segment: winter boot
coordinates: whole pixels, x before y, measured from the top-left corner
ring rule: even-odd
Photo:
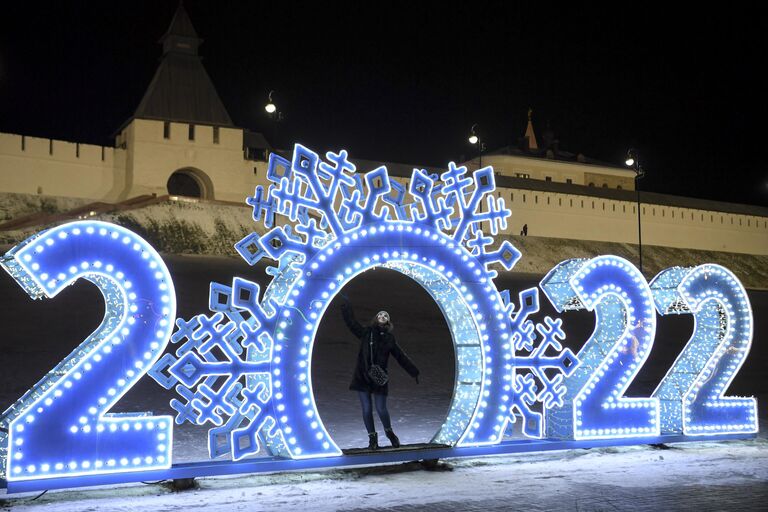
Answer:
[[[378,441],[378,437],[376,432],[373,432],[368,434],[369,438],[369,442],[368,449],[371,450],[378,450],[379,448]]]
[[[391,443],[392,447],[397,448],[401,447],[400,446],[400,442],[398,438],[395,434],[392,429],[385,429],[385,433],[387,437]]]

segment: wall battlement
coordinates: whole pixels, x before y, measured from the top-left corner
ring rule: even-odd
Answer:
[[[113,165],[116,148],[112,147],[70,142],[62,140],[42,138],[8,133],[0,133],[0,157],[13,156],[31,158],[45,159],[56,161],[111,168]]]
[[[203,198],[243,202],[258,184],[267,185],[263,162],[246,161],[242,148],[242,130],[230,128],[141,119],[134,119],[119,135],[117,148],[105,147],[10,134],[0,133],[0,192],[20,194],[77,198],[113,203],[146,194],[167,195],[169,178],[174,172],[182,172],[205,183]],[[512,211],[505,234],[519,235],[525,226],[530,236],[624,243],[636,243],[638,239],[637,208],[633,193],[626,191],[499,176],[496,195],[503,198]],[[643,244],[658,246],[768,255],[768,209],[644,193],[641,210]],[[393,178],[407,185],[411,175],[393,165]]]

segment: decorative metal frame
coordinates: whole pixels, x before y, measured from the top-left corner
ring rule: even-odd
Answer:
[[[66,224],[35,235],[9,252],[0,263],[33,298],[51,297],[82,276],[101,289],[107,306],[103,325],[0,417],[0,458],[9,492],[144,480],[390,462],[408,460],[639,443],[752,437],[757,430],[755,398],[725,398],[723,393],[747,356],[752,337],[752,314],[744,288],[727,269],[714,265],[664,271],[649,284],[630,262],[614,256],[565,261],[550,271],[540,286],[559,312],[583,308],[596,312],[596,330],[577,355],[564,345],[561,318],[533,319],[540,308],[538,287],[522,291],[515,305],[508,291],[496,289],[494,264],[510,270],[522,255],[508,240],[495,241],[511,213],[495,195],[494,172],[489,166],[471,173],[452,163],[440,177],[415,168],[406,190],[381,167],[360,176],[344,151],[321,156],[298,144],[290,161],[272,153],[268,170],[269,188],[258,187],[248,202],[267,233],[251,233],[234,247],[251,266],[266,257],[278,262],[266,272],[274,278],[264,291],[256,284],[235,276],[231,283],[210,283],[209,314],[176,320],[176,331],[170,336],[176,309],[173,283],[159,255],[143,239],[119,226],[87,221]],[[449,413],[427,449],[344,456],[325,428],[313,400],[311,358],[317,326],[335,295],[352,279],[374,267],[388,268],[412,278],[427,290],[445,315],[455,345],[457,377]],[[176,423],[209,424],[208,446],[210,457],[232,459],[172,465],[172,426],[170,416],[108,414],[110,407],[145,373],[179,396],[171,401]],[[697,323],[693,338],[651,398],[626,398],[623,393],[650,353],[655,333],[654,301],[659,313],[693,313]],[[519,421],[523,439],[510,440],[508,426]],[[170,338],[176,349],[161,356]]]

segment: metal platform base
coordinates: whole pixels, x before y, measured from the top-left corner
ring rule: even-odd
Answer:
[[[383,464],[412,461],[481,456],[574,449],[585,449],[598,447],[720,441],[754,439],[757,434],[729,434],[725,435],[699,436],[665,435],[650,437],[580,441],[566,440],[531,439],[506,441],[497,445],[469,447],[450,447],[443,445],[412,445],[396,449],[386,448],[378,451],[352,450],[341,456],[298,460],[270,457],[230,461],[212,461],[176,464],[166,470],[148,471],[6,482],[0,479],[0,488],[6,487],[8,494],[35,491],[117,484],[145,481],[187,479],[210,476],[276,472],[326,468],[335,468]]]
[[[354,448],[342,449],[343,455],[348,456],[371,455],[378,455],[383,453],[398,452],[406,451],[411,452],[444,448],[450,448],[450,446],[442,444],[426,443],[421,443],[417,444],[404,444],[397,448],[392,447],[388,445],[382,446],[376,450],[370,450],[367,448]]]

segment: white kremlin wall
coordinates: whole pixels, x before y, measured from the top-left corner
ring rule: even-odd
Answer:
[[[168,138],[162,121],[135,119],[120,132],[113,148],[0,133],[0,193],[81,198],[92,201],[115,202],[145,194],[166,195],[169,176],[180,170],[194,177],[203,187],[203,199],[241,203],[253,192],[256,185],[266,185],[266,162],[245,159],[243,148],[243,129],[219,127],[216,142],[212,126],[194,125],[194,138],[190,140],[190,124],[169,123]],[[635,202],[568,193],[501,187],[496,193],[505,200],[512,213],[506,234],[518,235],[526,223],[530,236],[626,243],[637,243],[637,218]],[[652,204],[642,204],[642,242],[648,245],[762,255],[768,254],[768,215],[763,217],[761,208],[739,207],[739,213]],[[555,167],[560,166],[572,174],[580,165],[553,162],[555,180],[560,178]],[[583,176],[596,172],[594,166],[584,166]],[[532,188],[536,188],[536,181],[528,180]],[[547,165],[545,161],[530,164]],[[503,169],[505,175],[513,170]],[[410,180],[395,178],[404,183]],[[750,209],[758,213],[750,216]],[[613,175],[614,180],[624,179]]]
[[[637,243],[638,228],[636,203],[595,197],[516,189],[502,189],[499,193],[513,213],[509,221],[509,233],[520,234],[523,225],[528,224],[528,235],[532,236],[630,243]],[[763,255],[768,254],[768,217],[650,204],[641,204],[642,243],[650,245]]]

